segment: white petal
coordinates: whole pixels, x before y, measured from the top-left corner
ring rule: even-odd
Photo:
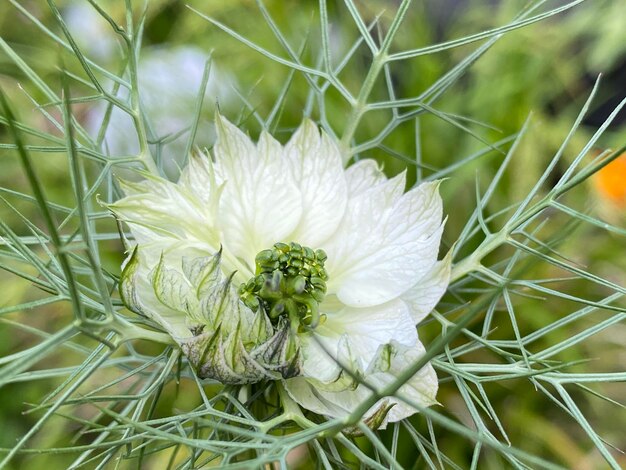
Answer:
[[[346,307],[337,313],[329,313],[322,332],[327,331],[332,331],[334,335],[346,335],[350,353],[358,362],[354,365],[363,371],[367,369],[374,358],[380,346],[387,344],[394,340],[407,346],[415,344],[418,340],[417,332],[406,303],[400,300],[394,300],[385,304],[367,308]]]
[[[301,348],[303,356],[303,364],[302,369],[303,375],[320,381],[326,383],[334,382],[339,376],[341,372],[341,368],[336,359],[338,351],[344,347],[346,339],[337,336],[322,326],[317,328],[315,333],[312,335],[301,336]],[[318,333],[321,329],[322,334]]]
[[[215,165],[216,171],[225,184],[220,200],[219,211],[219,221],[225,245],[229,250],[246,261],[250,266],[254,266],[254,258],[259,251],[271,247],[275,242],[282,241],[294,230],[300,219],[302,209],[300,192],[293,182],[293,177],[279,143],[266,133],[262,134],[257,146],[233,124],[218,116],[216,123],[218,138],[214,151],[216,160]]]
[[[164,238],[183,240],[188,239],[196,239],[219,249],[219,237],[214,226],[210,209],[201,200],[181,186],[161,178],[151,177],[140,182],[120,182],[127,196],[108,206],[120,220],[127,222],[137,242],[141,244]]]
[[[351,413],[372,394],[368,387],[360,385],[354,390],[347,390],[339,392],[328,392],[315,387],[304,378],[300,378],[287,380],[284,385],[292,398],[303,407],[312,411],[332,417],[343,417]],[[418,341],[414,346],[408,347],[393,343],[394,352],[389,362],[389,369],[385,371],[377,370],[370,370],[366,377],[369,384],[379,390],[395,381],[400,374],[409,367],[416,363],[424,353],[423,345]],[[427,407],[436,403],[435,397],[438,387],[437,377],[431,365],[427,364],[398,390],[398,394],[412,403],[421,407]],[[394,397],[387,397],[380,400],[362,417],[366,419],[378,410],[382,403],[388,401],[394,405],[389,412],[381,427],[386,427],[387,422],[394,422],[405,418],[417,412],[415,408]]]
[[[362,376],[371,367],[381,346],[389,343],[394,340],[407,346],[415,344],[418,340],[416,329],[406,304],[398,299],[382,306],[362,309],[346,307],[336,313],[327,313],[327,320],[310,334],[301,336],[301,347],[303,355],[303,375],[322,390],[335,391],[346,389],[354,384],[354,374]],[[350,373],[346,373],[343,369],[348,369]]]
[[[421,322],[433,309],[437,304],[447,289],[451,273],[452,255],[452,249],[443,260],[436,262],[417,284],[403,294],[402,298],[409,306],[412,317],[415,324]]]
[[[351,267],[368,247],[363,242],[368,243],[368,229],[374,225],[373,221],[379,221],[383,219],[390,206],[402,195],[405,183],[405,175],[401,174],[376,186],[349,200],[344,218],[337,230],[323,245],[328,257],[325,265],[330,277],[328,286],[330,294],[339,290],[334,288],[342,274]]]
[[[438,381],[434,368],[428,363],[399,388],[397,393],[408,401],[420,407],[428,407],[437,403],[435,398],[438,388]],[[390,368],[386,371],[372,371],[370,383],[380,390],[396,380],[408,368],[414,365],[425,354],[425,349],[421,342],[417,341],[413,347],[407,347],[394,342],[392,344],[395,353],[390,361]],[[395,404],[388,414],[383,429],[387,422],[394,422],[405,418],[417,412],[415,408],[401,400],[394,398],[390,398],[391,402]]]
[[[344,219],[338,230],[324,247],[328,253],[329,291],[337,294],[340,300],[348,305],[362,307],[377,305],[393,299],[404,293],[429,271],[436,260],[443,227],[442,220],[442,202],[438,192],[439,182],[423,183],[400,197],[397,192],[402,190],[395,178],[365,191],[349,201]]]
[[[309,120],[305,120],[285,147],[285,153],[291,164],[294,177],[302,196],[303,216],[290,239],[299,243],[316,248],[335,231],[343,216],[347,201],[347,190],[341,155],[337,146],[328,135],[322,132],[321,137],[317,126]]]
[[[348,186],[348,192],[350,197],[354,197],[376,185],[377,185],[386,181],[386,177],[375,160],[371,159],[364,159],[355,163],[345,170],[345,175]]]
[[[217,179],[210,156],[203,153],[192,152],[187,165],[182,171],[178,184],[186,189],[205,204],[213,206],[217,204],[217,197],[219,194],[219,186],[221,182]]]
[[[284,381],[285,388],[293,400],[294,400],[302,407],[315,413],[331,417],[342,417],[348,414],[344,408],[334,404],[325,398],[324,395],[320,394],[312,384],[303,377],[297,377]]]

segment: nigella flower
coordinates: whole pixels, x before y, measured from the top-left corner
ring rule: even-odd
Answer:
[[[360,160],[345,170],[337,143],[306,119],[284,147],[264,131],[256,145],[236,127],[218,115],[216,122],[218,140],[211,155],[194,155],[176,184],[151,175],[139,183],[123,183],[126,197],[109,206],[116,216],[130,226],[136,244],[124,266],[121,285],[122,297],[129,308],[157,322],[177,342],[200,377],[232,384],[254,383],[263,380],[281,380],[291,397],[304,408],[336,418],[347,414],[372,393],[360,380],[380,389],[425,353],[415,327],[434,307],[448,286],[451,259],[436,261],[443,228],[442,205],[437,182],[422,183],[405,193],[405,174],[388,179],[373,160]],[[400,394],[422,407],[435,403],[437,376],[429,363],[400,389]],[[417,410],[393,397],[379,402],[364,417],[375,427],[410,416]]]

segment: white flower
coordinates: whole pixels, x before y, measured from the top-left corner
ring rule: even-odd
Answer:
[[[210,57],[203,49],[194,46],[163,43],[156,46],[141,47],[137,70],[141,107],[150,129],[150,141],[159,143],[151,146],[152,153],[158,155],[166,169],[175,172],[183,159],[191,125],[194,121],[194,116],[205,67]],[[88,2],[69,2],[63,10],[63,15],[73,38],[86,56],[93,57],[106,64],[118,63],[121,55],[118,38],[108,23]],[[104,142],[107,153],[113,156],[137,155],[140,151],[136,128],[130,115],[119,107],[114,107],[108,112],[109,102],[99,102],[91,107],[86,116],[86,128],[95,138],[99,133],[107,112],[111,113],[108,118]],[[204,104],[219,102],[221,109],[229,109],[238,101],[236,92],[237,82],[233,75],[219,66],[215,61],[211,61],[210,72],[205,90]],[[211,127],[201,118],[195,142],[198,146],[206,146],[212,141],[213,135]],[[129,103],[130,99],[128,89],[122,85],[115,96],[122,102]]]
[[[164,46],[142,48],[137,70],[139,85],[141,106],[150,128],[150,141],[159,143],[151,146],[152,153],[159,156],[166,170],[174,172],[179,168],[189,137],[189,130],[192,125],[205,67],[209,55],[200,49],[192,46]],[[109,115],[104,141],[105,148],[110,155],[117,156],[137,155],[140,149],[136,128],[130,115],[118,107],[113,107]],[[236,81],[232,75],[222,69],[213,60],[205,90],[204,103],[208,105],[219,101],[221,109],[227,109],[232,106],[236,99],[235,89]],[[108,103],[100,103],[90,109],[87,117],[87,128],[93,136],[97,136],[106,116]],[[195,143],[201,147],[209,145],[213,136],[213,131],[206,119],[200,119]],[[120,101],[128,103],[130,99],[128,90],[121,86],[117,96]]]
[[[345,416],[372,393],[358,382],[361,377],[374,387],[382,388],[425,353],[415,327],[434,307],[448,286],[451,258],[436,261],[443,227],[442,205],[437,182],[422,183],[405,193],[405,174],[388,180],[373,160],[361,160],[344,170],[340,151],[333,140],[306,119],[284,147],[264,131],[257,144],[228,121],[218,116],[216,123],[218,138],[212,156],[194,155],[177,184],[152,176],[141,182],[124,184],[125,198],[110,206],[118,218],[129,224],[137,246],[125,264],[121,291],[128,306],[160,324],[179,344],[200,376],[228,383],[247,383],[269,378],[282,380],[290,396],[304,408],[332,417]],[[400,395],[421,406],[436,404],[437,376],[429,363],[400,389]],[[375,405],[366,415],[376,427],[413,415],[416,409],[392,397]]]

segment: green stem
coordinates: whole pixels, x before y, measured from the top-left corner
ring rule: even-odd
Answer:
[[[545,209],[556,203],[557,199],[571,189],[585,180],[622,154],[626,149],[626,147],[622,147],[607,158],[589,168],[562,185],[554,187],[549,193],[535,204],[526,210],[517,218],[513,222],[509,221],[498,233],[488,235],[478,248],[469,256],[453,266],[450,281],[451,283],[461,278],[471,272],[480,270],[482,266],[481,262],[484,257],[506,242],[511,233],[516,230]]]
[[[482,268],[482,259],[501,245],[506,242],[509,233],[506,227],[494,234],[490,234],[472,254],[453,266],[450,281],[451,283],[461,278],[471,272],[477,271]]]
[[[121,342],[139,339],[151,341],[169,345],[175,345],[176,343],[170,335],[140,327],[115,314],[111,327],[115,331],[122,337]]]
[[[342,136],[340,144],[346,155],[350,155],[349,151],[350,143],[363,116],[367,110],[367,101],[382,70],[388,59],[387,53],[412,1],[413,0],[404,0],[401,4],[399,8],[380,48],[374,55],[370,69],[360,90],[351,112],[348,118],[346,127]]]
[[[346,155],[349,155],[349,149],[351,141],[361,120],[367,109],[367,101],[372,91],[376,81],[386,61],[386,57],[381,50],[373,59],[370,69],[360,90],[356,101],[348,118],[346,127],[342,136],[340,143],[342,150],[346,151]]]
[[[136,48],[136,40],[132,15],[132,9],[129,0],[127,0],[127,35],[128,39],[127,46],[129,57],[128,64],[130,79],[130,95],[132,114],[132,118],[136,128],[140,149],[139,157],[147,171],[155,175],[159,175],[159,170],[153,159],[149,148],[146,128],[141,115],[138,79],[138,60]]]
[[[280,382],[276,382],[276,386],[280,397],[284,412],[278,416],[261,424],[259,428],[261,431],[266,433],[280,424],[287,422],[292,421],[303,429],[307,429],[316,426],[316,424],[305,417],[302,412],[299,406],[291,397],[285,389],[283,384]]]

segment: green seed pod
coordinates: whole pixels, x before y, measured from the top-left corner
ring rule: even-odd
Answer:
[[[259,305],[264,308],[271,321],[275,323],[287,317],[293,331],[298,331],[301,327],[313,329],[320,323],[319,305],[324,299],[326,291],[326,282],[328,278],[324,265],[326,255],[323,250],[314,250],[308,247],[293,242],[289,244],[276,243],[271,250],[262,250],[256,257],[256,272],[261,274],[255,279],[262,278],[264,283],[247,281],[239,289],[239,294],[246,305],[251,305],[250,298],[260,299]],[[269,265],[268,260],[277,260],[276,264]]]

